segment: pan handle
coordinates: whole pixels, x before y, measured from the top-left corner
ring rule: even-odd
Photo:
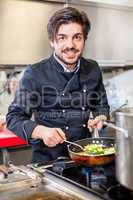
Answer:
[[[99,138],[99,132],[97,128],[94,128],[93,133],[93,138]]]
[[[104,122],[104,126],[105,125],[118,131],[122,132],[124,134],[125,138],[128,138],[129,137],[128,132],[129,131],[125,129],[117,126],[113,124],[108,122]]]

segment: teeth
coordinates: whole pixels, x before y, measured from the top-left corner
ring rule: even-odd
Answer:
[[[66,52],[66,54],[70,55],[74,55],[76,53],[72,52]]]

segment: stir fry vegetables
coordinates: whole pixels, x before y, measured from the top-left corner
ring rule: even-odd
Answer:
[[[102,146],[103,145],[97,144],[88,144],[88,145],[84,147],[84,152],[88,153],[89,154],[104,154],[104,150]]]
[[[106,155],[115,153],[115,147],[105,147],[101,144],[89,144],[85,146],[84,149],[84,151],[80,154],[85,155]]]

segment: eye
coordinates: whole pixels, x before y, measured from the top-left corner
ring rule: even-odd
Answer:
[[[67,38],[63,35],[61,35],[57,37],[57,40],[59,41],[63,41]]]
[[[82,36],[78,34],[74,36],[74,39],[78,41],[80,41],[82,38]]]

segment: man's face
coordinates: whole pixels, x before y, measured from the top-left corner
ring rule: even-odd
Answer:
[[[80,57],[83,51],[85,42],[84,39],[84,37],[82,27],[80,24],[74,23],[70,23],[68,24],[62,24],[59,28],[57,33],[53,41],[50,41],[51,45],[54,49],[55,53],[58,57],[65,65],[68,68],[72,69],[74,68],[77,61]]]

